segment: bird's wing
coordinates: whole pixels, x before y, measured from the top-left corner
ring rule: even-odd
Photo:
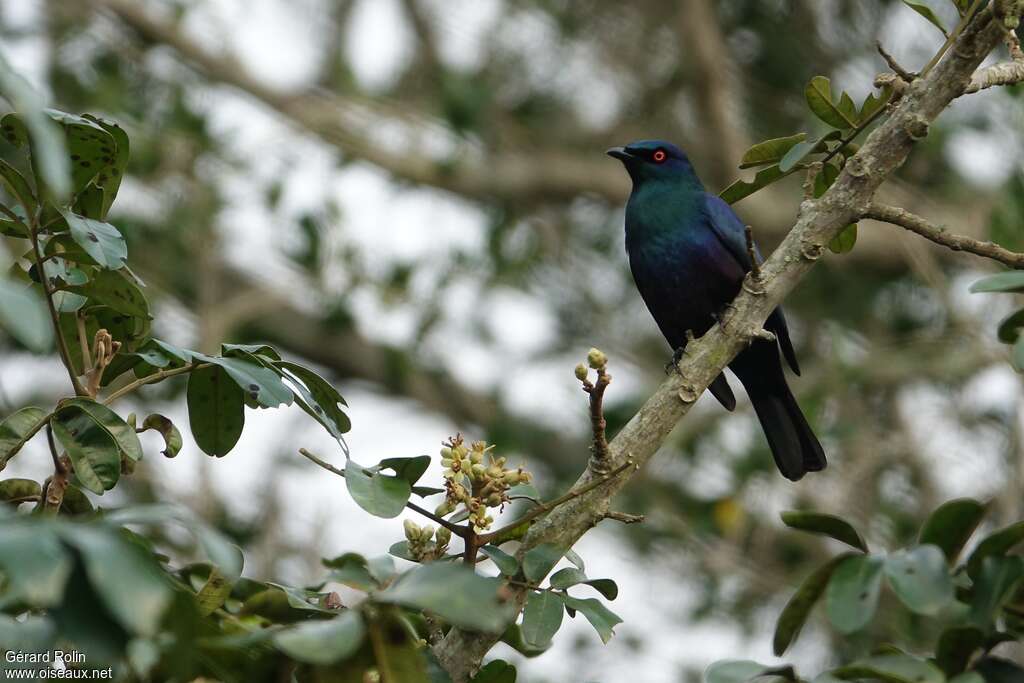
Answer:
[[[746,272],[752,268],[746,242],[746,227],[729,204],[716,195],[706,194],[705,210],[710,227],[722,245]],[[766,328],[774,333],[778,339],[781,350],[792,370],[799,376],[800,371],[781,305],[773,311],[766,321]],[[754,256],[760,264],[763,259],[756,245],[754,245]]]

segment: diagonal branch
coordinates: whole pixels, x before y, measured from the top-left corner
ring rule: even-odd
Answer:
[[[767,317],[810,270],[825,251],[825,245],[868,207],[877,188],[906,160],[916,141],[926,134],[929,125],[967,85],[973,72],[1004,34],[988,9],[978,12],[956,36],[954,44],[927,74],[913,82],[888,119],[870,135],[859,152],[849,160],[833,186],[819,200],[803,202],[797,223],[762,268],[764,293],[758,295],[744,290],[736,297],[728,324],[715,326],[700,339],[688,345],[679,366],[680,372],[671,374],[609,444],[609,462],[614,467],[631,460],[642,467],[654,454],[678,422],[695,402],[681,399],[703,391],[750,339],[742,330],[760,329]],[[632,477],[626,474],[561,506],[532,526],[518,551],[518,556],[544,542],[568,548],[608,513],[611,499]],[[468,681],[498,637],[454,629],[433,649],[439,661],[457,683]],[[513,601],[521,607],[525,600],[525,591],[510,586]],[[588,468],[576,485],[584,485],[598,475]]]
[[[881,221],[902,227],[931,241],[955,251],[963,251],[994,260],[1016,269],[1024,268],[1024,254],[1013,252],[990,241],[983,241],[949,232],[943,227],[935,225],[925,219],[902,208],[873,203],[862,212],[862,217]]]

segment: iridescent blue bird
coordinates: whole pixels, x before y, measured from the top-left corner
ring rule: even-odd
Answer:
[[[706,191],[685,153],[670,142],[647,140],[608,150],[607,154],[622,161],[634,184],[625,213],[626,246],[633,277],[641,295],[667,341],[678,354],[686,347],[688,331],[698,338],[710,328],[741,289],[744,277],[751,267],[744,224],[725,201]],[[764,326],[776,336],[776,341],[756,339],[728,365],[746,388],[779,470],[788,480],[799,480],[806,472],[822,470],[826,465],[825,453],[788,387],[779,350],[797,375],[799,370],[782,309],[776,307]],[[723,373],[708,388],[727,410],[735,409],[736,400]]]

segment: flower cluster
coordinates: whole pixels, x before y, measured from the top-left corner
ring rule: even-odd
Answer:
[[[447,441],[440,451],[444,473],[446,492],[445,499],[434,512],[443,517],[455,511],[459,504],[463,506],[476,533],[487,530],[495,519],[489,514],[489,508],[498,508],[509,501],[507,492],[513,485],[530,483],[532,475],[521,467],[510,469],[505,467],[506,457],[497,457],[491,452],[494,446],[479,440],[467,447],[459,434]]]
[[[452,534],[448,528],[440,527],[435,530],[431,525],[419,526],[408,518],[404,523],[405,536],[407,540],[410,555],[420,562],[430,561],[443,557],[448,547]]]

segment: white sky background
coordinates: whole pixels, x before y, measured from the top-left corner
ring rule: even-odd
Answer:
[[[267,159],[256,174],[266,179],[287,169],[283,214],[319,209],[324,195],[332,196],[341,206],[345,239],[360,245],[372,272],[383,272],[394,262],[483,247],[484,217],[471,205],[440,192],[394,186],[381,171],[359,163],[337,171],[333,153],[316,141],[303,137],[253,101],[221,88],[200,94],[219,133],[243,156]],[[770,663],[770,623],[748,639],[725,624],[685,625],[685,614],[694,598],[684,591],[673,567],[659,568],[656,563],[633,564],[629,549],[600,528],[583,539],[578,547],[592,577],[612,577],[620,584],[620,598],[610,605],[624,620],[612,642],[604,647],[582,617],[566,622],[551,653],[518,663],[522,680],[676,682],[680,663],[702,666],[723,657],[751,658]],[[382,520],[365,514],[348,498],[343,482],[302,461],[286,469],[272,469],[279,451],[301,445],[339,461],[341,456],[328,437],[298,410],[248,412],[245,432],[237,448],[222,460],[208,461],[190,441],[184,405],[162,407],[181,427],[187,444],[179,458],[169,461],[152,454],[145,462],[172,500],[195,500],[204,476],[242,518],[255,515],[248,493],[262,490],[270,478],[280,478],[286,495],[288,534],[306,538],[326,522],[319,552],[326,558],[349,550],[377,556],[402,537],[401,520]],[[229,48],[253,73],[282,90],[301,86],[313,73],[318,41],[316,2],[272,0],[210,0],[191,12],[186,25],[196,38],[215,48]],[[486,305],[500,341],[493,347],[458,346],[443,354],[455,377],[471,386],[490,389],[500,378],[501,369],[540,350],[553,336],[553,321],[543,303],[518,292],[495,290],[484,301],[474,286],[455,287],[447,313],[458,326],[459,311]],[[455,429],[446,420],[424,413],[416,404],[382,397],[364,386],[343,386],[355,428],[347,439],[356,460],[368,464],[399,455],[435,454],[441,440]],[[236,262],[280,283],[294,277],[282,255],[280,232],[257,200],[263,184],[225,168],[218,178],[231,201],[220,222]],[[386,84],[409,56],[410,33],[396,0],[360,0],[348,36],[347,54],[358,78],[370,89]],[[474,64],[487,40],[551,42],[545,25],[495,26],[500,0],[433,0],[442,9],[442,58],[456,65]],[[531,364],[515,381],[511,405],[551,423],[586,429],[585,406],[570,372],[576,357]],[[956,163],[981,183],[1001,182],[1019,161],[1019,142],[964,133],[951,153]],[[616,108],[615,94],[579,66],[585,55],[570,55],[563,65],[539,50],[532,66],[538,79],[588,80],[587,100],[579,105],[588,122],[598,127]],[[12,404],[21,406],[28,385],[50,380],[56,394],[66,381],[52,362],[23,356],[0,363],[0,383]],[[412,333],[412,318],[401,310],[385,309],[367,296],[352,302],[367,336],[398,344]],[[884,38],[910,65],[935,46],[934,30],[905,10]],[[980,378],[971,391],[995,404],[1017,394],[1020,385],[1013,373],[993,371]],[[30,43],[5,45],[5,53],[16,69],[38,82],[40,50]],[[46,477],[48,457],[37,442],[7,469],[10,476]],[[38,16],[36,0],[19,0],[4,4],[2,10],[31,22]],[[874,72],[866,66],[836,75],[843,87],[869,81]],[[616,367],[616,385],[624,391],[640,382],[638,371]],[[950,435],[923,428],[920,439],[936,441],[936,450],[949,451]],[[924,396],[924,405],[940,414],[943,397]],[[590,643],[585,657],[573,652],[575,641]],[[648,643],[637,651],[630,646],[631,635]],[[808,629],[801,651],[813,644],[813,629]],[[146,199],[125,193],[124,202],[138,204]],[[492,655],[516,658],[503,645]],[[969,465],[961,465],[957,475],[974,474]],[[255,577],[305,580],[297,567],[295,577]],[[950,482],[951,493],[970,493]],[[671,463],[655,463],[655,467],[671,471]]]

